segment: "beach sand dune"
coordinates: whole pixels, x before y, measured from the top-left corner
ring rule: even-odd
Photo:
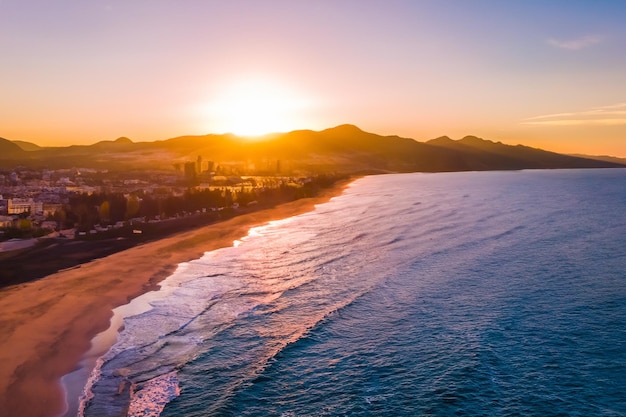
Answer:
[[[316,197],[283,204],[275,208],[248,213],[225,221],[144,244],[84,264],[79,267],[55,273],[37,281],[18,285],[0,290],[0,400],[0,415],[15,417],[56,417],[64,411],[65,403],[60,377],[76,369],[94,336],[108,327],[113,308],[126,303],[135,297],[158,286],[159,282],[173,272],[177,264],[199,258],[204,252],[232,245],[233,241],[246,235],[250,228],[272,220],[290,217],[311,210],[315,204],[321,203],[340,193],[348,182],[344,182]]]

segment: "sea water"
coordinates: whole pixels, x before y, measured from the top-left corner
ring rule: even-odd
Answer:
[[[183,264],[165,281],[162,295],[150,299],[152,309],[126,319],[116,344],[99,360],[80,412],[88,416],[286,416],[626,416],[626,169],[380,175],[358,179],[340,196],[308,213],[255,228],[233,247],[205,253],[202,258]]]

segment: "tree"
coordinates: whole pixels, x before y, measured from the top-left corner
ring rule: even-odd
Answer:
[[[127,200],[121,193],[115,193],[108,196],[108,200],[110,203],[110,217],[112,222],[124,220],[127,212]]]
[[[126,209],[125,218],[128,219],[132,218],[137,216],[141,208],[140,201],[136,196],[129,196],[129,197],[126,204]]]
[[[110,222],[111,218],[111,213],[110,204],[108,200],[102,202],[99,207],[99,217],[101,222]]]
[[[32,228],[32,224],[30,220],[25,218],[21,218],[23,219],[19,219],[18,224],[18,228],[21,230],[29,230]]]
[[[58,224],[60,229],[66,227],[67,217],[66,210],[62,208],[60,209],[55,211],[53,218]]]

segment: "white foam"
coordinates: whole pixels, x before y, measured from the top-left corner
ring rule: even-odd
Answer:
[[[94,367],[87,380],[87,382],[79,399],[77,414],[78,417],[83,417],[85,408],[88,403],[93,397],[92,388],[95,382],[99,380],[101,373],[101,368],[104,362],[102,358],[98,358]]]
[[[203,340],[210,337],[241,315],[254,314],[254,310],[259,304],[268,303],[278,298],[284,290],[307,282],[313,277],[305,271],[286,265],[286,269],[260,268],[264,273],[258,274],[258,266],[268,262],[275,268],[281,259],[268,256],[266,242],[270,240],[283,248],[279,253],[297,250],[316,240],[316,227],[300,229],[286,229],[288,225],[299,222],[297,217],[271,222],[266,225],[250,229],[248,235],[235,242],[234,247],[207,252],[199,259],[181,263],[173,274],[160,283],[162,289],[138,297],[127,305],[114,310],[116,317],[123,317],[123,330],[117,334],[121,326],[121,320],[112,326],[118,340],[108,341],[109,350],[97,362],[82,395],[79,416],[92,396],[91,389],[103,375],[110,371],[102,369],[103,364],[116,360],[114,369],[128,369],[127,383],[153,377],[150,383],[141,384],[141,390],[136,390],[136,415],[158,416],[168,399],[156,413],[154,404],[160,403],[171,382],[168,375],[175,375],[175,370],[181,364],[197,355],[202,349]],[[134,354],[119,355],[132,349]],[[259,241],[263,241],[264,245],[255,245]]]
[[[136,385],[131,386],[131,398],[129,407],[127,417],[158,417],[164,409],[165,405],[175,398],[180,395],[179,383],[177,373],[174,371],[154,378],[142,384],[138,390]]]

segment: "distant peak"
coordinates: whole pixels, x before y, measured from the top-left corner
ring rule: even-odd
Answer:
[[[133,142],[132,140],[127,137],[120,137],[114,141],[114,143],[119,144],[132,144]]]
[[[364,131],[362,130],[356,126],[351,124],[343,124],[333,128],[327,129],[325,130],[328,131],[338,131],[348,133],[361,133]]]
[[[481,141],[485,141],[484,139],[471,135],[469,135],[462,138],[461,141],[470,141],[474,142]]]
[[[23,151],[18,145],[7,139],[1,138],[0,139],[0,154],[14,153],[19,152],[23,152]]]
[[[468,135],[458,141],[466,144],[472,144],[476,145],[483,144],[494,144],[495,142],[485,139],[477,137],[472,135]]]
[[[454,142],[450,137],[443,135],[445,136],[441,136],[434,139],[429,140],[427,143],[445,143]]]

